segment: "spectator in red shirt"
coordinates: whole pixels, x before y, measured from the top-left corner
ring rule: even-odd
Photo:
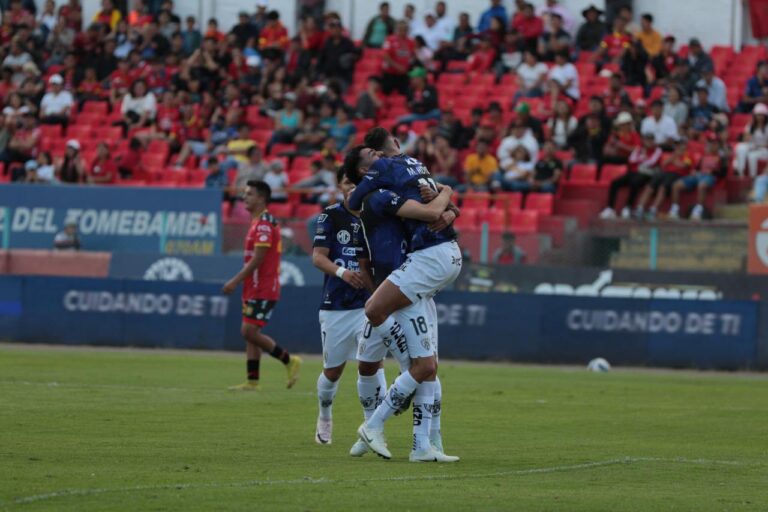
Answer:
[[[608,139],[603,149],[603,163],[626,164],[631,153],[640,143],[640,137],[634,128],[632,115],[624,111],[619,113],[614,123],[614,130]]]
[[[474,50],[467,61],[468,63],[465,73],[466,74],[465,83],[470,83],[479,75],[490,72],[496,57],[496,51],[491,43],[490,37],[484,36]]]
[[[76,32],[80,32],[82,29],[82,8],[80,0],[69,0],[66,4],[61,6],[58,14],[60,19],[64,19],[66,27],[70,28]]]
[[[273,10],[268,13],[266,26],[262,29],[259,40],[259,47],[264,57],[268,59],[279,59],[288,47],[289,41],[288,33],[286,28],[280,21],[278,12]]]
[[[625,187],[629,189],[629,196],[626,204],[622,210],[621,217],[628,220],[631,216],[631,209],[639,193],[652,179],[657,173],[662,154],[661,149],[656,145],[654,135],[650,133],[645,133],[642,139],[642,144],[634,149],[628,160],[627,172],[622,176],[615,178],[610,185],[608,205],[599,216],[603,219],[612,219],[616,218],[615,206],[617,195],[620,189]]]
[[[394,89],[401,95],[407,95],[409,83],[408,73],[415,58],[416,44],[408,35],[408,24],[404,21],[399,21],[396,26],[395,34],[387,37],[383,45],[384,53],[382,64],[382,89],[385,95],[390,94]]]
[[[645,189],[638,203],[635,214],[637,218],[641,218],[645,215],[646,220],[655,220],[657,212],[659,207],[671,190],[674,184],[679,180],[690,174],[693,167],[693,160],[687,149],[687,141],[681,138],[676,144],[675,148],[673,153],[662,160],[661,167],[662,172],[653,178],[649,184]],[[647,213],[643,212],[645,208],[653,196],[655,196],[652,206],[648,209]]]
[[[612,119],[622,110],[628,109],[632,107],[632,102],[627,92],[625,91],[621,75],[617,73],[613,73],[609,81],[609,89],[604,93],[603,102],[605,109],[605,114]]]
[[[544,31],[544,27],[543,20],[535,15],[534,6],[530,3],[526,3],[522,10],[522,16],[516,18],[512,23],[512,28],[518,31],[523,43],[524,50],[535,52],[537,51],[538,41]]]
[[[604,37],[598,49],[595,53],[593,59],[602,64],[609,62],[620,63],[622,57],[625,51],[632,42],[632,37],[626,30],[626,19],[618,15],[614,20],[613,25],[613,30]]]
[[[206,31],[203,38],[208,38],[212,39],[218,43],[222,41],[226,38],[225,34],[218,29],[218,22],[216,18],[211,18],[208,22]]]
[[[13,133],[5,149],[0,155],[0,161],[5,164],[7,170],[12,163],[23,163],[36,157],[38,145],[40,140],[41,134],[40,130],[36,123],[36,119],[32,111],[28,110],[23,112],[21,124]]]
[[[95,68],[91,67],[86,68],[84,78],[77,87],[77,98],[80,108],[87,101],[102,101],[106,99],[106,92],[103,87],[102,82],[98,80]]]
[[[142,156],[145,148],[139,138],[134,137],[130,140],[128,149],[116,157],[116,164],[121,178],[139,180],[144,178],[144,171],[141,164]]]
[[[102,185],[114,184],[117,176],[117,166],[110,152],[109,147],[106,142],[100,142],[97,147],[97,152],[96,157],[91,165],[87,170],[87,182],[91,184]]]

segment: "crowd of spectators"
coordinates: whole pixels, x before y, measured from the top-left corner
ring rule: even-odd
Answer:
[[[241,185],[250,179],[264,179],[272,186],[274,200],[287,201],[292,190],[301,189],[307,202],[335,201],[335,166],[369,126],[385,122],[397,135],[405,152],[422,159],[439,181],[466,191],[556,193],[573,162],[626,166],[626,174],[616,177],[603,217],[654,217],[667,196],[672,199],[669,217],[680,217],[679,196],[686,190],[698,191],[691,217],[702,219],[706,194],[732,167],[738,175],[757,177],[755,195],[762,200],[768,182],[760,166],[768,153],[768,64],[760,62],[738,105],[729,104],[726,88],[712,58],[695,38],[681,52],[673,35],[661,35],[650,13],[638,17],[626,6],[610,20],[594,5],[576,15],[554,0],[538,5],[516,0],[514,13],[494,0],[476,21],[466,13],[449,13],[447,2],[436,2],[435,11],[420,13],[410,4],[399,17],[385,1],[366,25],[362,41],[356,45],[339,15],[309,2],[295,34],[289,34],[278,13],[257,0],[255,12],[242,12],[232,30],[222,33],[217,20],[180,19],[171,0],[133,0],[122,6],[106,0],[92,20],[83,19],[81,0],[48,1],[38,13],[29,1],[10,0],[0,28],[1,79],[0,156],[5,175],[18,182],[107,184],[156,178],[152,173],[204,169],[203,185],[221,189],[224,198],[235,205]],[[458,87],[482,91],[486,85],[507,94],[463,108],[441,96],[446,75],[459,75]],[[95,102],[105,106],[90,118],[102,136],[99,143],[78,135],[81,118]],[[730,136],[731,108],[752,116],[735,146]],[[620,212],[615,209],[619,189],[630,188],[630,200]],[[377,62],[360,81],[359,63],[374,54]],[[147,156],[154,147],[162,157],[148,169]],[[54,132],[66,143],[58,147],[46,142]],[[297,160],[308,164],[296,174]]]

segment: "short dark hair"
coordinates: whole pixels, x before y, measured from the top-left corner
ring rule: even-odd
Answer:
[[[267,203],[271,200],[271,189],[269,185],[263,181],[259,180],[248,180],[246,185],[255,189],[256,193],[264,198]]]
[[[661,100],[657,99],[653,101],[652,101],[650,106],[653,108],[654,107],[663,107],[663,103]]]
[[[649,23],[653,23],[654,19],[652,14],[648,13],[646,13],[642,15],[641,18],[649,22]]]
[[[360,174],[359,169],[361,159],[360,154],[362,150],[369,146],[367,145],[356,145],[345,155],[344,162],[340,168],[351,182],[355,184],[359,184],[362,178]]]
[[[343,166],[339,166],[336,172],[336,174],[337,184],[341,184],[346,174],[346,172],[344,166],[342,165]]]
[[[371,128],[365,136],[364,141],[364,146],[370,148],[376,151],[380,151],[384,148],[387,139],[390,135],[389,131],[379,125],[378,127]],[[357,152],[359,156],[359,150]]]
[[[379,9],[385,8],[383,7],[389,8],[390,6],[389,2],[381,2],[379,6]]]
[[[219,162],[217,158],[212,156],[213,157],[209,157],[207,161],[208,166],[217,165],[218,167],[219,163]]]

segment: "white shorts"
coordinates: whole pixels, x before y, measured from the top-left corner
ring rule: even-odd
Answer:
[[[360,342],[357,360],[367,362],[377,362],[383,360],[387,352],[391,353],[400,366],[402,372],[410,367],[410,358],[429,357],[437,354],[437,319],[436,306],[433,299],[421,300],[414,304],[396,312],[393,316],[403,329],[405,333],[406,343],[386,346],[382,338],[374,333],[367,322]]]
[[[457,241],[451,241],[421,250],[409,254],[405,263],[398,269],[393,272],[386,278],[391,282],[414,304],[423,299],[431,299],[441,290],[454,282],[460,273],[462,264],[462,255]]]
[[[323,351],[323,368],[334,368],[340,366],[348,360],[354,360],[356,355],[358,342],[361,336],[365,318],[364,308],[354,310],[340,311],[319,310],[319,318]]]

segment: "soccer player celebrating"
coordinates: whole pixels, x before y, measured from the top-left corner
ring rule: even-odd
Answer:
[[[355,359],[357,345],[364,323],[364,305],[369,295],[370,282],[360,273],[358,259],[364,255],[364,242],[359,218],[348,210],[344,204],[338,203],[327,207],[318,217],[312,255],[313,264],[325,273],[322,299],[319,314],[323,352],[323,370],[318,378],[317,385],[319,408],[315,438],[318,444],[332,444],[332,405],[346,361]],[[346,199],[354,186],[340,168],[336,176],[339,187]]]
[[[414,448],[409,458],[413,461],[456,461],[455,457],[440,456],[430,443],[429,434],[436,384],[436,357],[430,333],[428,302],[439,291],[453,282],[460,272],[462,259],[453,229],[449,227],[433,231],[423,219],[405,218],[405,229],[409,239],[410,254],[404,264],[385,279],[366,304],[365,311],[373,330],[388,346],[405,338],[412,362],[410,369],[399,376],[390,388],[384,401],[358,430],[359,437],[375,452],[386,459],[391,457],[383,435],[384,422],[402,407],[415,391],[414,407],[419,407],[424,416],[419,421],[421,428],[414,431]],[[420,186],[426,185],[438,190],[425,166],[419,161],[400,154],[398,142],[383,128],[375,128],[366,135],[366,148],[355,147],[345,158],[346,172],[363,171],[366,175],[349,198],[350,208],[359,208],[367,195],[379,188],[393,192],[407,200],[421,201]],[[408,332],[391,315],[397,311],[407,320],[404,324]],[[380,150],[387,158],[379,158]]]
[[[280,291],[279,272],[282,247],[279,227],[276,220],[267,210],[271,195],[271,187],[262,181],[250,180],[247,184],[243,198],[244,207],[251,214],[252,222],[245,241],[244,260],[245,266],[223,286],[222,293],[229,294],[243,282],[241,333],[246,342],[247,364],[247,381],[229,389],[247,391],[260,389],[259,380],[259,369],[262,350],[279,360],[285,365],[288,374],[287,387],[291,388],[297,382],[301,361],[300,357],[291,355],[270,337],[262,333],[261,329],[267,324],[278,299]]]
[[[418,216],[417,210],[426,206],[413,200],[406,201],[393,192],[379,189],[365,197],[361,217],[371,260],[360,260],[361,268],[372,272],[374,281],[377,286],[406,261],[408,246],[403,223],[398,217]],[[365,327],[358,354],[359,368],[358,391],[366,422],[384,399],[385,385],[377,378],[382,372],[380,366],[388,348],[382,339],[373,335],[370,326]],[[444,455],[440,426],[442,390],[439,379],[435,379],[434,403],[425,405],[419,396],[414,401],[414,439],[425,429],[429,432],[429,441],[436,454],[413,452],[409,458],[417,461],[426,460],[453,461],[459,458]],[[407,372],[410,366],[409,354],[405,343],[394,343],[388,347],[401,366],[401,372]],[[427,303],[427,321],[430,325],[431,345],[437,350],[437,317],[434,301],[430,298]],[[451,224],[456,217],[453,211],[442,212],[444,205],[436,203],[439,220],[431,224],[430,228],[438,232]],[[369,449],[362,440],[358,440],[349,452],[353,456],[361,456]],[[437,194],[427,187],[422,187],[423,199],[433,202]],[[424,407],[432,414],[432,421],[428,424],[423,423]],[[356,184],[363,176],[350,169],[350,174],[357,175]],[[357,147],[358,151],[364,151],[363,147]],[[405,403],[401,409],[406,409]]]

